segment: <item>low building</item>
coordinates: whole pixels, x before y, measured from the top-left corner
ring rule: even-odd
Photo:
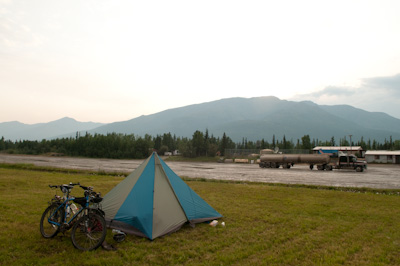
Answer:
[[[179,150],[175,150],[171,152],[166,152],[165,151],[164,156],[175,156],[180,155]]]
[[[313,149],[313,153],[316,154],[328,154],[332,156],[336,156],[341,152],[348,154],[351,154],[356,155],[359,157],[364,157],[365,153],[361,146],[318,146]]]
[[[396,151],[376,150],[370,150],[365,153],[365,158],[368,164],[369,163],[387,163],[400,164],[400,151]]]

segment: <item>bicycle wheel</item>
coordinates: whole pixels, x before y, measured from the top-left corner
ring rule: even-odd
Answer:
[[[40,231],[43,237],[46,238],[52,238],[58,234],[59,230],[59,226],[51,223],[48,221],[50,220],[57,223],[61,224],[63,220],[64,214],[64,208],[56,209],[60,206],[57,204],[53,204],[46,208],[46,209],[42,215],[40,222]]]
[[[107,231],[106,227],[106,223],[103,217],[97,214],[93,213],[89,213],[88,215],[85,215],[78,220],[74,225],[71,232],[71,237],[73,245],[78,249],[85,251],[88,251],[96,249],[102,244],[106,236]]]

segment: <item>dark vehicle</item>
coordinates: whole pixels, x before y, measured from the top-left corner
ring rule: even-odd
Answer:
[[[321,164],[317,165],[317,169],[320,170],[329,170],[327,171],[334,169],[349,169],[354,170],[358,172],[362,172],[367,169],[367,165],[366,161],[364,161],[358,160],[356,156],[352,155],[340,155],[337,160],[336,163],[332,164]]]

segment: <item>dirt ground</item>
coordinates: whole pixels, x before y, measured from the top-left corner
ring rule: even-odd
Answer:
[[[400,189],[400,165],[388,165],[368,164],[368,170],[361,173],[348,170],[339,170],[327,171],[309,170],[308,165],[296,165],[290,169],[269,169],[261,168],[256,164],[211,163],[175,162],[167,162],[167,163],[172,170],[180,176],[192,178],[200,178],[226,180],[232,180],[254,182],[280,183],[291,184],[306,184],[345,187],[363,187],[393,189]],[[47,166],[63,168],[78,169],[112,172],[131,172],[139,166],[144,160],[93,159],[65,157],[37,156],[0,154],[0,163],[28,163],[40,166]]]

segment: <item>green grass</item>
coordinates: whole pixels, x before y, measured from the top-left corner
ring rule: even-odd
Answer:
[[[0,265],[7,265],[400,265],[400,213],[398,209],[400,205],[400,197],[392,194],[388,195],[365,190],[360,193],[327,189],[320,189],[298,186],[280,186],[264,184],[196,181],[185,180],[199,195],[224,216],[220,221],[226,222],[226,227],[211,227],[206,224],[198,224],[194,229],[187,225],[177,232],[151,241],[134,236],[128,236],[124,242],[117,244],[113,241],[109,231],[106,241],[117,246],[118,251],[107,251],[100,248],[96,251],[83,253],[72,246],[69,232],[52,239],[44,239],[39,233],[39,222],[41,215],[55,191],[48,188],[48,184],[58,184],[72,182],[95,186],[95,190],[105,194],[124,178],[120,176],[98,175],[76,172],[72,173],[21,169],[0,168]],[[75,188],[76,193],[81,193],[80,188]]]

